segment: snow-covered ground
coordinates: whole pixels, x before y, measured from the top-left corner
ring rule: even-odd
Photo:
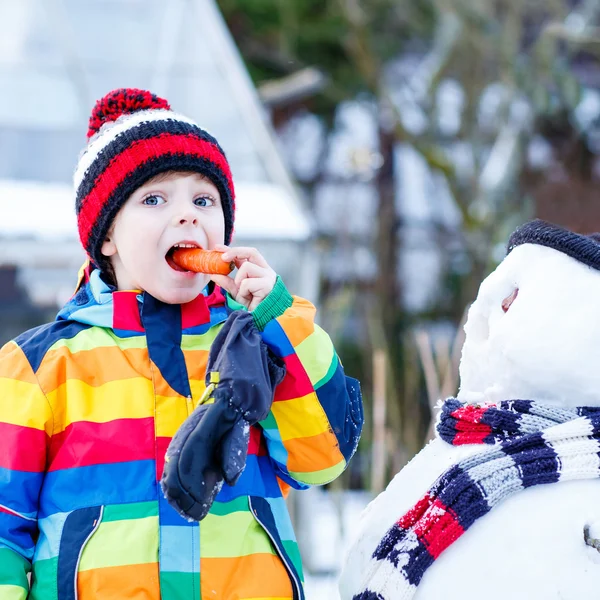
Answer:
[[[346,551],[357,530],[358,518],[373,496],[369,492],[344,490],[336,491],[328,491],[321,488],[312,488],[298,494],[296,501],[296,531],[302,554],[305,576],[305,588],[307,600],[339,600],[338,579]]]

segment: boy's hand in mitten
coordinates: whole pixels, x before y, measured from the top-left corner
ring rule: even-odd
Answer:
[[[224,481],[231,485],[236,483],[246,464],[250,426],[267,417],[271,405],[275,387],[283,378],[285,370],[282,364],[268,349],[262,340],[250,314],[243,311],[234,311],[213,342],[209,356],[207,371],[207,390],[203,401],[211,403],[200,404],[179,429],[168,448],[161,485],[168,501],[183,515],[194,520],[201,520],[207,513]]]

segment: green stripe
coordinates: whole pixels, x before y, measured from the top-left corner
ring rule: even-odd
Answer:
[[[228,502],[214,502],[210,510],[210,514],[217,516],[223,516],[240,511],[249,511],[248,496],[242,496]]]
[[[160,572],[161,600],[188,600],[192,598],[200,598],[200,577],[199,573],[165,572]]]
[[[273,429],[278,430],[278,426],[274,416],[272,412],[269,412],[266,418],[261,421],[260,422],[260,426],[261,425],[263,429]]]
[[[28,561],[9,548],[0,548],[0,583],[28,590],[29,588],[27,574],[31,568]],[[0,597],[5,599],[4,588],[0,586]]]
[[[303,473],[301,472],[290,472],[291,476],[298,481],[304,483],[311,485],[323,485],[332,481],[340,475],[344,470],[346,466],[346,461],[344,460],[332,467],[314,472]]]
[[[286,552],[293,564],[302,581],[304,581],[304,579],[301,556],[298,545],[295,541],[289,540],[282,540],[283,546]]]
[[[183,350],[191,351],[194,350],[209,350],[214,340],[221,328],[221,325],[215,325],[202,335],[183,335],[182,337],[181,346]]]
[[[201,524],[201,558],[232,558],[260,553],[275,554],[273,547],[267,535],[255,519],[252,513],[248,510],[247,512],[237,512],[224,516],[216,516],[209,513]]]
[[[118,347],[123,350],[129,349],[146,348],[146,337],[142,335],[125,338],[120,338],[114,334],[111,330],[100,327],[92,327],[80,332],[72,338],[59,340],[49,348],[55,350],[64,347],[68,348],[71,353],[93,350],[103,347]]]
[[[84,549],[81,558],[79,570],[82,571],[106,567],[115,567],[127,565],[157,563],[158,559],[158,516],[108,522],[102,522]]]
[[[314,386],[315,391],[324,385],[332,378],[338,367],[339,361],[337,354],[334,351],[331,364],[325,376],[321,380],[317,382]]]
[[[56,600],[58,596],[57,585],[57,578],[58,556],[51,559],[36,561],[33,566],[33,585],[28,600]]]
[[[114,505],[109,505],[104,508],[102,519],[103,523],[115,521],[138,519],[149,517],[154,517],[158,516],[158,503],[154,501],[150,501],[148,502]]]
[[[293,305],[293,299],[282,280],[280,276],[277,276],[276,281],[272,290],[257,306],[252,313],[253,319],[259,331],[263,331],[268,323],[284,314],[286,310]]]

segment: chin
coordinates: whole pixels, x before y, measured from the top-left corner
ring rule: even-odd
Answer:
[[[203,279],[194,282],[194,285],[184,286],[167,285],[152,289],[146,288],[147,292],[159,300],[167,304],[184,304],[192,301],[200,295],[208,282]]]
[[[193,301],[203,290],[194,288],[192,289],[174,290],[170,290],[163,293],[157,293],[155,297],[165,303],[170,304],[183,304]]]

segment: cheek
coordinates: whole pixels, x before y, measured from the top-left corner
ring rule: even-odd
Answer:
[[[209,243],[211,247],[216,244],[222,244],[224,239],[225,229],[224,216],[222,212],[214,215],[209,220],[205,221],[205,230]]]

